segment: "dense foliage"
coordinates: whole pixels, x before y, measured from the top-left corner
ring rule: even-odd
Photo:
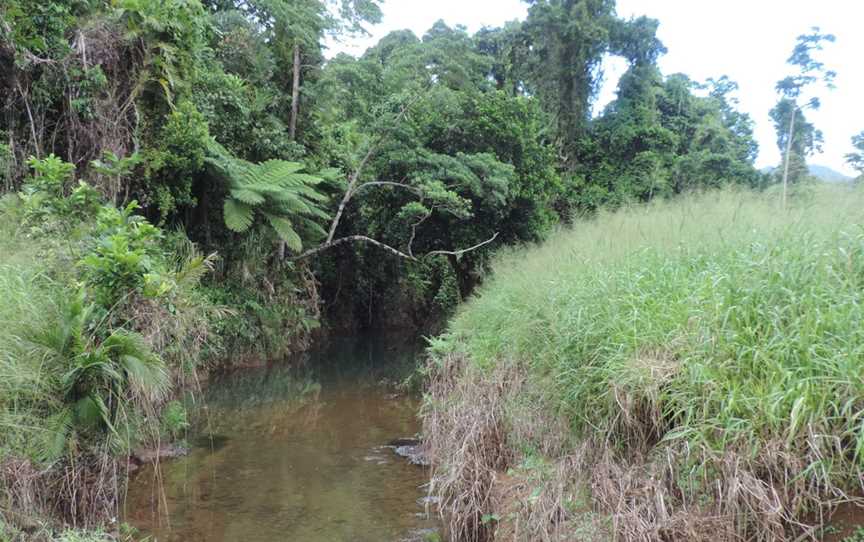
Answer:
[[[180,235],[167,233],[136,213],[137,203],[133,200],[121,209],[104,200],[97,190],[82,180],[70,184],[75,167],[53,156],[29,161],[33,173],[26,177],[20,192],[0,198],[0,293],[5,301],[0,308],[0,482],[0,519],[7,515],[30,526],[41,517],[58,517],[78,525],[94,525],[115,514],[122,473],[110,458],[128,456],[134,448],[176,436],[179,403],[169,407],[173,384],[194,378],[210,346],[210,325],[220,317],[220,309],[206,300],[196,289],[201,278],[212,268],[213,257],[203,257]]]

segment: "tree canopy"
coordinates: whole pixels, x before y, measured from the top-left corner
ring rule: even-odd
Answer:
[[[347,325],[384,324],[389,319],[419,323],[444,315],[480,281],[492,251],[498,246],[540,240],[557,224],[597,209],[729,184],[757,186],[763,181],[752,165],[756,151],[750,118],[736,109],[735,83],[722,76],[700,83],[682,74],[663,75],[656,62],[667,50],[656,36],[658,21],[646,17],[619,19],[613,0],[531,0],[526,19],[472,34],[439,21],[420,37],[407,30],[390,33],[358,58],[342,54],[326,60],[326,40],[364,32],[383,15],[378,0],[131,0],[76,3],[11,0],[0,9],[0,64],[3,68],[0,160],[6,190],[17,190],[27,172],[26,158],[53,154],[76,166],[75,175],[90,179],[95,188],[120,207],[135,199],[143,215],[164,227],[180,228],[204,249],[222,254],[221,279],[254,284],[294,284],[311,272],[330,319]],[[616,99],[595,117],[592,112],[606,54],[625,58],[630,67],[619,83]],[[805,85],[823,68],[811,56],[823,39],[818,32],[801,42],[794,56],[805,69],[786,86]],[[797,127],[795,151],[806,154],[820,139],[802,118]],[[775,120],[783,124],[785,118],[781,101]]]

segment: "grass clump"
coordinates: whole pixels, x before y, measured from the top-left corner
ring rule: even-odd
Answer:
[[[496,374],[502,366],[519,367],[526,381],[501,417],[509,450],[541,450],[549,456],[573,456],[597,506],[611,514],[615,530],[626,539],[783,539],[827,506],[860,490],[864,453],[864,230],[861,212],[864,194],[849,187],[824,187],[797,201],[792,209],[781,213],[774,200],[749,192],[712,193],[601,214],[561,232],[541,246],[514,250],[498,258],[492,278],[452,321],[448,333],[433,345],[432,372],[452,371],[453,357],[466,358],[475,369],[457,369],[456,379],[475,373]],[[516,412],[525,388],[531,390],[552,428],[565,424],[566,440],[559,429],[525,431]],[[456,385],[440,387],[427,406],[427,423],[463,400]],[[433,427],[429,438],[443,450],[449,437]],[[445,457],[439,457],[442,480],[457,467]]]

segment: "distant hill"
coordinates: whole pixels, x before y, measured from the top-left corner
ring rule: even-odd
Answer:
[[[811,175],[825,182],[829,182],[833,183],[838,182],[850,182],[854,180],[853,178],[837,171],[829,167],[820,165],[810,165],[809,170]],[[773,167],[763,167],[760,172],[766,173],[770,173],[776,169]]]
[[[810,174],[826,182],[849,182],[854,179],[829,167],[818,165],[811,165],[809,168]]]

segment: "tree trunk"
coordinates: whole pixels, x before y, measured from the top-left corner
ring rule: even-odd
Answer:
[[[292,141],[296,140],[297,119],[299,112],[300,79],[301,63],[301,54],[299,42],[295,42],[293,57],[293,73],[292,92],[291,111],[289,129],[289,134]]]
[[[289,136],[292,141],[296,141],[296,137],[297,121],[299,113],[300,82],[301,62],[301,53],[299,41],[296,41],[294,46],[293,55],[292,99],[291,102],[291,110],[289,124]],[[286,253],[286,243],[280,240],[278,252],[278,257],[280,261],[285,259]]]
[[[787,197],[788,177],[790,165],[792,142],[794,135],[795,116],[796,118],[798,107],[793,106],[786,149],[785,163],[784,167],[783,180],[782,203],[782,207],[785,211],[787,204]]]

